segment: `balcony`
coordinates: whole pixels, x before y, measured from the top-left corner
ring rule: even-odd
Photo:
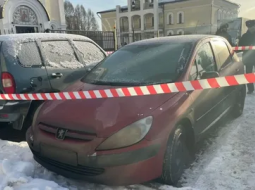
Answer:
[[[144,8],[143,6],[144,10],[149,9],[153,9],[154,5],[153,3],[149,2],[145,2],[144,4]]]
[[[131,11],[137,11],[141,10],[140,1],[141,0],[136,0],[132,2],[131,7]]]

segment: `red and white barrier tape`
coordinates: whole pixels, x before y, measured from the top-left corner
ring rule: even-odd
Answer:
[[[240,50],[238,51],[242,50],[240,51],[245,50],[255,50],[255,46],[241,46],[237,47],[233,47],[234,52],[235,51],[237,51]]]
[[[139,96],[172,93],[190,91],[216,88],[232,86],[241,85],[251,83],[255,83],[255,73],[249,73],[251,74],[246,74],[207,79],[193,81],[189,81],[173,83],[145,86],[133,87],[129,87],[113,89],[98,90],[84,91],[71,92],[49,93],[25,94],[0,94],[0,100],[67,100],[90,99],[115,98],[122,97],[126,97]]]
[[[108,56],[109,55],[113,53],[115,51],[108,51],[106,52]]]

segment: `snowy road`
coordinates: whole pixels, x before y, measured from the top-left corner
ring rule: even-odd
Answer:
[[[243,116],[235,120],[230,122],[225,126],[219,130],[217,137],[213,139],[213,141],[198,158],[198,161],[194,163],[192,169],[188,169],[185,174],[183,182],[184,190],[214,190],[218,189],[222,190],[243,189],[255,189],[255,125],[255,95],[247,96],[245,111]],[[0,190],[65,190],[63,189],[78,190],[101,189],[108,190],[112,189],[117,190],[127,189],[142,190],[160,189],[161,190],[177,190],[177,188],[152,183],[147,185],[137,185],[125,187],[110,187],[72,181],[52,173],[44,169],[33,161],[32,156],[28,148],[26,143],[15,143],[4,141],[0,141]]]

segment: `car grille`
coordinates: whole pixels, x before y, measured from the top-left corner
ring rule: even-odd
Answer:
[[[71,140],[90,141],[97,137],[96,133],[91,132],[81,131],[70,130],[68,129],[67,133],[66,131],[65,139],[68,140],[68,139]],[[58,128],[62,128],[61,127],[57,127],[43,123],[39,123],[39,127],[42,131],[55,136],[57,132]]]
[[[74,166],[62,163],[48,158],[42,156],[38,153],[32,150],[33,153],[36,159],[40,162],[47,164],[69,172],[84,176],[96,176],[104,173],[105,169],[101,168],[96,168],[84,166],[78,165],[79,166]]]

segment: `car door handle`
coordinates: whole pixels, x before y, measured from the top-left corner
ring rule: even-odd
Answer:
[[[60,78],[64,75],[61,73],[53,73],[50,75],[54,78]]]

